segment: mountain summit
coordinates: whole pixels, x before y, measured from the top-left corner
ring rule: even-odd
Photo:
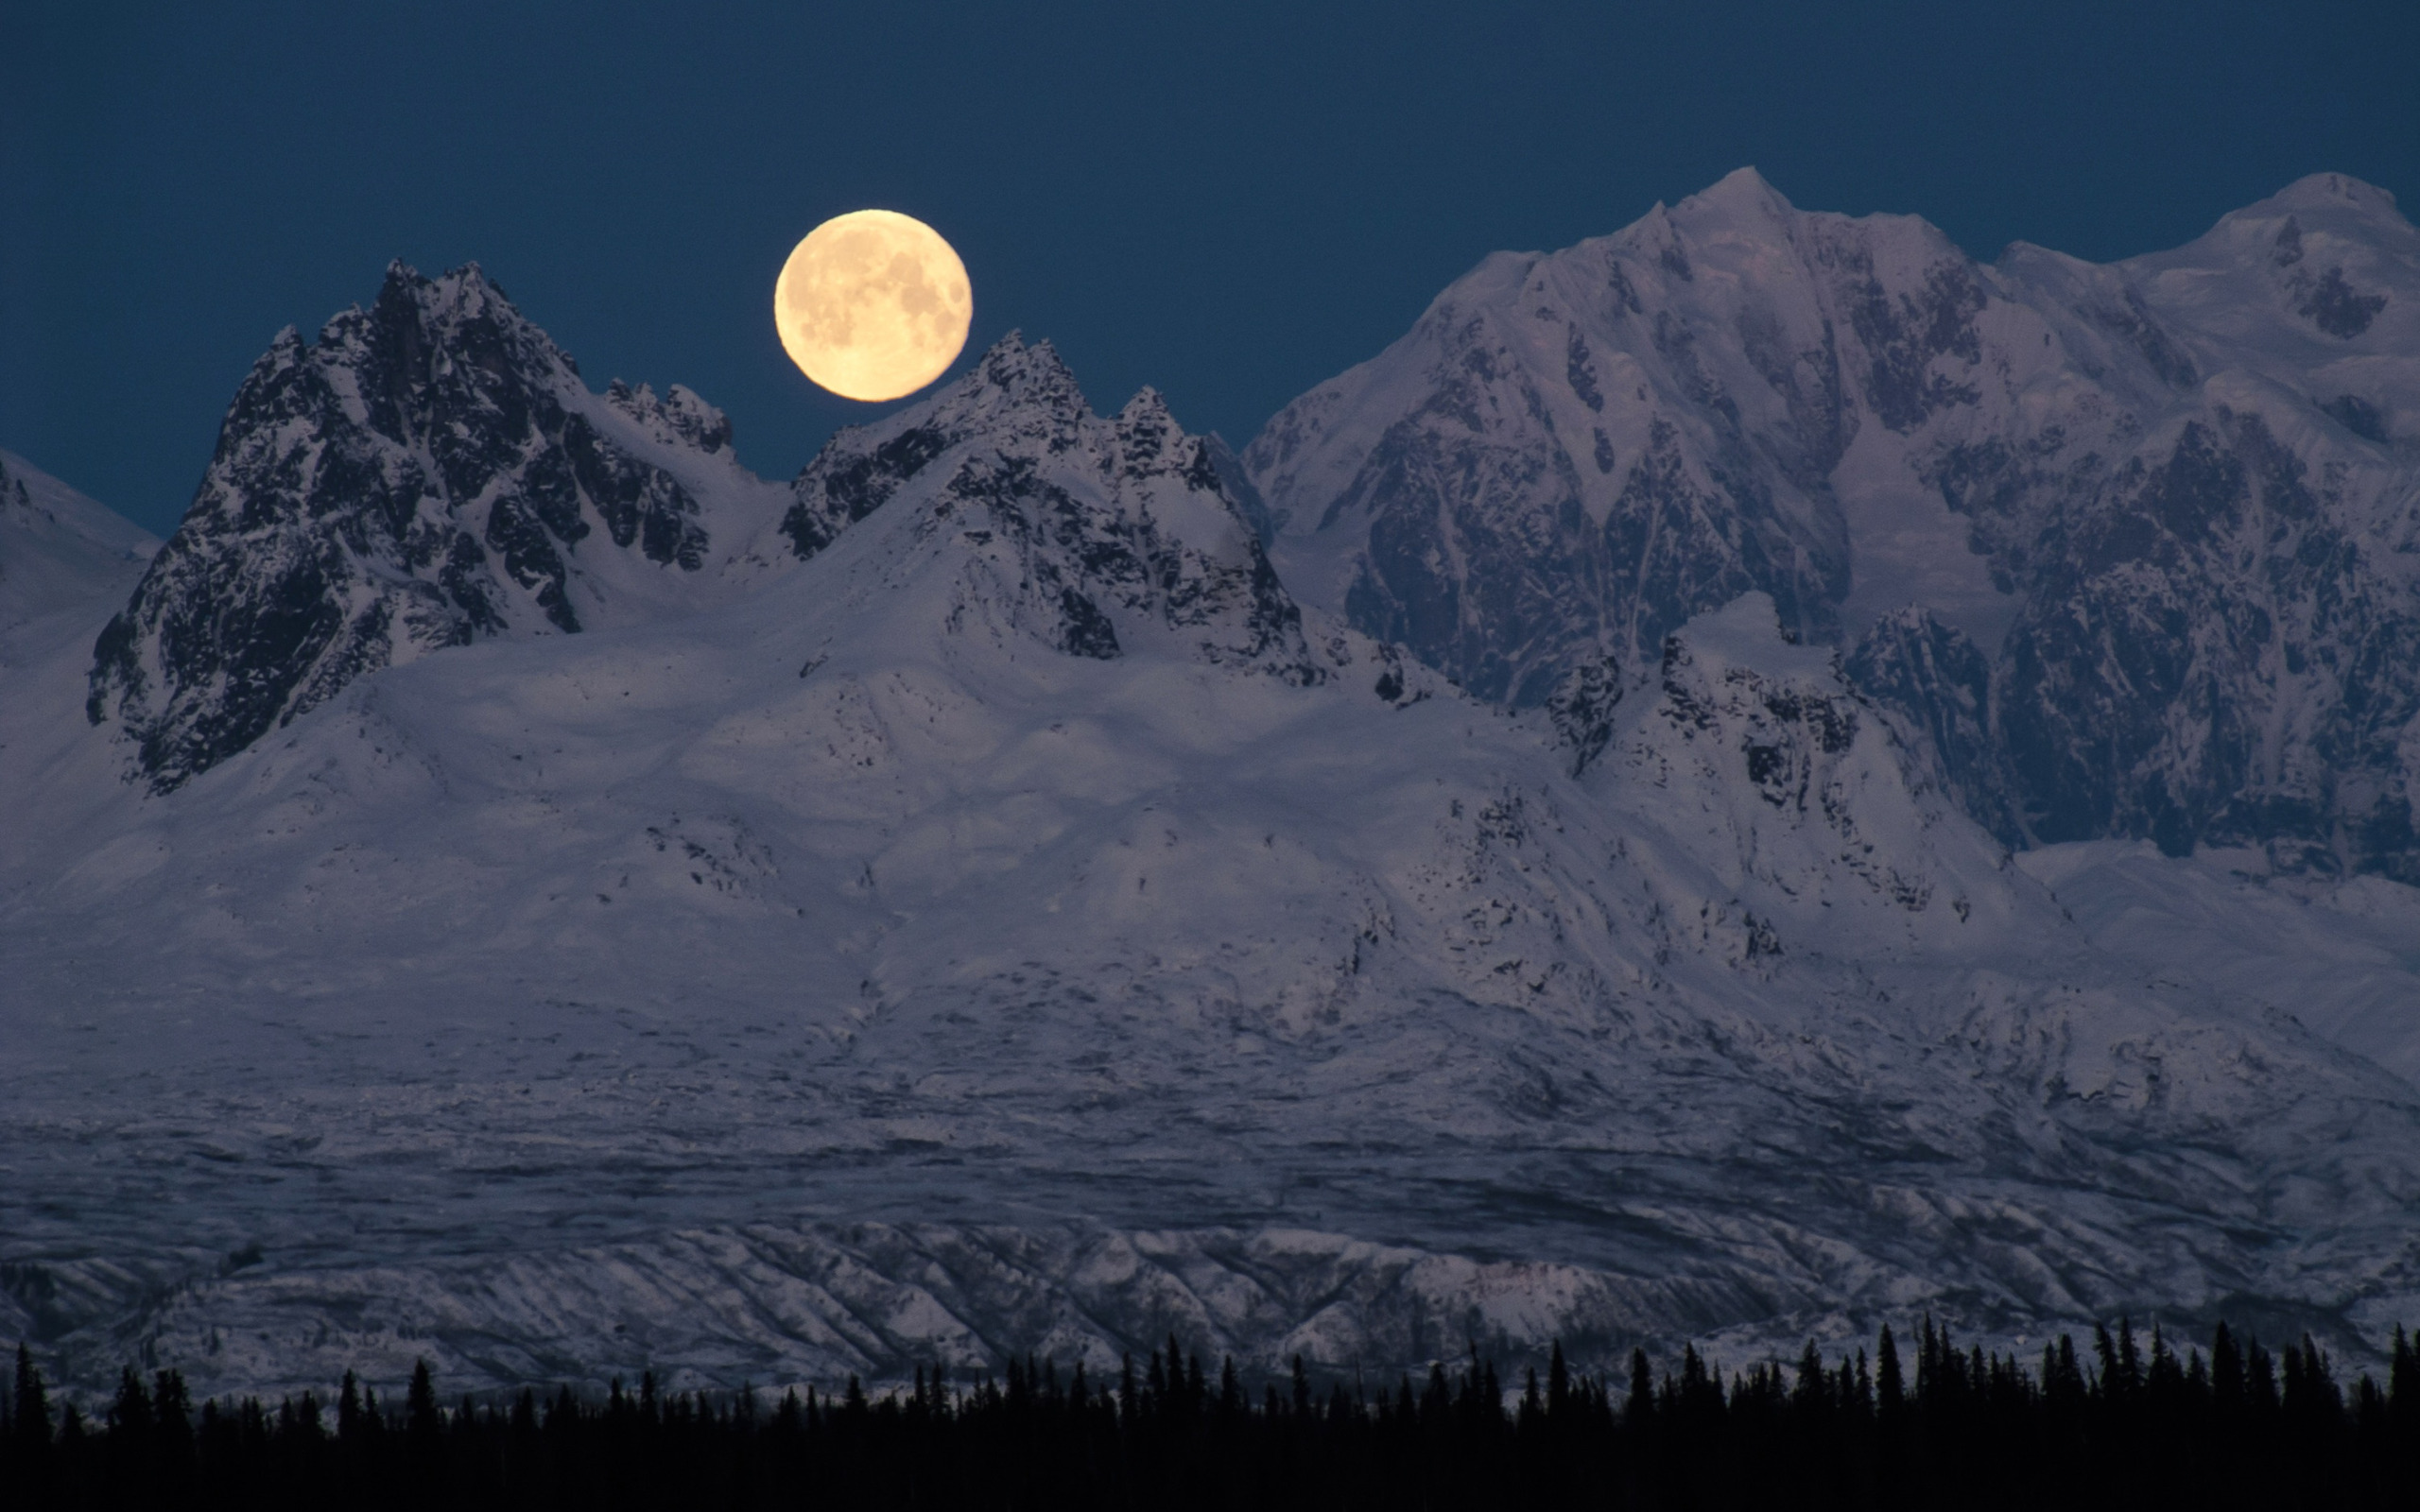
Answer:
[[[2393,722],[2389,583],[2404,517],[2330,538],[2404,476],[2391,331],[2404,297],[2349,240],[2379,212],[2324,185],[2186,263],[2308,330],[2231,367],[2212,323],[2162,315],[2166,273],[2017,251],[1981,269],[1917,221],[1808,215],[1739,175],[1602,243],[1482,265],[1397,349],[1307,397],[1253,446],[1261,490],[1149,390],[1101,416],[1050,346],[1007,337],[945,387],[830,443],[786,485],[742,473],[720,417],[683,389],[595,392],[482,276],[391,274],[377,305],[272,349],[241,394],[194,513],[155,561],[118,553],[39,478],[0,498],[0,591],[64,562],[40,614],[1,625],[0,1037],[0,1333],[33,1338],[65,1378],[106,1386],[130,1354],[182,1366],[199,1390],[290,1390],[431,1365],[465,1385],[655,1369],[679,1387],[984,1371],[1029,1351],[1104,1369],[1169,1334],[1254,1370],[1393,1368],[1477,1347],[1516,1369],[1556,1341],[1588,1371],[1689,1339],[1740,1359],[1929,1314],[1996,1349],[2111,1314],[2278,1319],[2358,1358],[2411,1312],[2420,1140],[2412,889],[2106,840],[2033,845],[2096,792],[2148,805],[2144,767],[2221,787],[2228,702],[2338,680],[2344,716]],[[2308,697],[2258,731],[2349,815],[2387,791],[2370,766],[2310,766],[2335,705]],[[2343,640],[2215,679],[2307,597]],[[2029,735],[2055,713],[2079,731],[2083,797],[2061,797]],[[2383,443],[2325,407],[2362,383]],[[2209,621],[2191,572],[2221,574],[2234,618]],[[2351,336],[2326,272],[2377,310]]]
[[[89,718],[119,727],[134,741],[136,771],[155,792],[173,789],[317,705],[366,672],[488,635],[566,633],[627,619],[667,597],[661,576],[700,574],[717,537],[749,533],[764,490],[731,460],[729,422],[683,387],[664,399],[616,384],[602,397],[586,390],[572,362],[472,264],[434,281],[396,263],[372,305],[337,315],[308,345],[290,328],[281,333],[240,387],[194,503],[128,605],[100,636],[92,670]]]
[[[1608,654],[1644,677],[1670,628],[1753,588],[1770,594],[1795,634],[1855,648],[1849,665],[1921,735],[1975,816],[2013,844],[2138,836],[2176,855],[2200,848],[2259,848],[2271,868],[2420,878],[2415,717],[2420,715],[2420,238],[2384,192],[2336,174],[2308,178],[2176,251],[2100,266],[2020,244],[1986,266],[1915,217],[1803,213],[1746,169],[1616,233],[1550,254],[1495,254],[1445,291],[1402,341],[1288,405],[1244,454],[1253,479],[1284,526],[1271,552],[1297,594],[1410,650],[1487,698],[1530,707]]]
[[[1012,332],[943,393],[873,428],[841,432],[801,474],[781,527],[799,558],[817,556],[845,528],[904,495],[923,533],[950,532],[977,557],[959,580],[950,622],[958,627],[974,606],[1068,653],[1111,660],[1134,634],[1179,635],[1210,662],[1261,665],[1305,684],[1324,678],[1303,641],[1300,612],[1278,581],[1252,524],[1227,491],[1207,439],[1184,435],[1155,390],[1143,389],[1113,419],[1093,417],[1071,373],[1046,341],[1029,348]]]

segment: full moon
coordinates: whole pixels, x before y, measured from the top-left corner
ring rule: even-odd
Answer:
[[[774,294],[775,325],[786,352],[811,381],[833,392],[860,402],[889,401],[915,392],[941,376],[962,350],[972,322],[971,283],[960,260],[942,236],[911,216],[885,210],[860,210],[826,220],[795,246],[778,278]]]

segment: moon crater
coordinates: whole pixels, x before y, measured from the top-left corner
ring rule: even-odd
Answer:
[[[862,402],[885,402],[913,393],[942,375],[963,349],[972,322],[971,284],[961,260],[940,234],[914,217],[885,210],[861,210],[826,220],[795,246],[778,277],[774,300],[776,327],[786,351],[811,381],[835,393]]]

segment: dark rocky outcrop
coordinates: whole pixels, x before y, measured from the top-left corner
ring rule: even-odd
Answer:
[[[683,387],[665,399],[616,383],[600,400],[582,386],[573,364],[474,264],[432,281],[397,263],[373,304],[337,316],[311,344],[288,328],[252,368],[225,416],[214,458],[182,524],[95,645],[87,713],[95,723],[118,722],[135,745],[135,773],[155,790],[172,789],[321,702],[363,673],[436,649],[510,632],[577,632],[584,627],[579,566],[604,542],[675,572],[698,572],[708,540],[699,500],[664,464],[665,454],[709,455],[728,450],[729,422]]]

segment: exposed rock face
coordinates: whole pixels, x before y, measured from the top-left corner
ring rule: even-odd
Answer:
[[[214,458],[184,521],[95,646],[88,716],[121,723],[136,744],[135,770],[154,790],[170,790],[328,697],[364,672],[487,635],[578,631],[609,606],[631,574],[599,562],[622,555],[657,569],[694,575],[705,564],[710,524],[697,490],[731,469],[728,421],[683,388],[665,399],[617,384],[601,399],[584,388],[571,361],[472,265],[432,282],[397,263],[372,306],[337,315],[310,345],[288,328],[256,364],[229,408]]]
[[[1699,853],[1717,857],[1729,893],[1695,900],[1700,907],[1737,913],[1735,954],[1742,961],[1780,953],[1789,938],[1801,950],[1824,951],[1854,912],[1868,917],[1868,959],[1893,938],[1959,941],[1979,905],[2003,928],[2016,907],[1999,875],[2005,855],[1971,827],[1864,696],[1849,685],[1834,650],[1780,641],[1772,599],[1754,593],[1668,635],[1647,709],[1630,719],[1608,756],[1607,793],[1644,810],[1701,816],[1708,837]]]
[[[951,534],[974,554],[961,577],[952,627],[989,615],[1068,654],[1109,661],[1121,655],[1120,625],[1180,636],[1203,662],[1261,667],[1296,683],[1323,679],[1303,638],[1300,611],[1278,580],[1246,507],[1230,488],[1215,440],[1184,434],[1156,392],[1146,388],[1111,420],[1093,416],[1069,371],[1046,341],[1028,348],[1011,333],[948,391],[871,428],[842,431],[800,475],[781,528],[801,558],[820,554],[847,527],[902,494],[913,497],[920,532]]]
[[[79,1388],[105,1391],[129,1352],[183,1368],[207,1392],[324,1387],[323,1369],[406,1372],[424,1347],[449,1378],[497,1388],[595,1372],[732,1387],[1051,1354],[1102,1364],[1173,1329],[1253,1370],[1399,1368],[1474,1341],[1516,1367],[1556,1345],[1589,1371],[1690,1339],[1748,1359],[1928,1313],[1997,1349],[2109,1314],[2282,1319],[2358,1353],[2411,1313],[2420,1092],[2368,1055],[2415,1066],[2408,889],[2371,878],[2334,890],[2367,911],[2356,929],[2194,888],[2164,914],[2098,861],[2037,876],[1957,810],[1997,768],[1983,638],[1946,615],[1888,614],[1847,659],[1755,590],[1673,627],[1647,658],[1612,634],[1574,637],[1542,718],[1496,710],[1288,595],[1215,444],[1183,433],[1152,394],[1097,418],[1049,349],[1009,340],[931,399],[836,440],[792,487],[760,485],[730,549],[709,488],[729,449],[707,411],[631,392],[560,401],[696,498],[711,546],[698,569],[648,557],[643,507],[616,549],[607,513],[646,495],[587,490],[564,581],[587,634],[562,635],[527,592],[491,644],[384,668],[164,799],[116,782],[123,747],[77,719],[90,639],[131,582],[41,623],[54,650],[8,673],[0,729],[0,1336],[30,1336]],[[2196,948],[2116,954],[2086,936],[2111,939],[2230,937],[2238,956],[2212,972]],[[177,1224],[128,1193],[176,1190]]]
[[[1967,810],[2006,845],[2022,846],[2025,836],[2014,805],[2007,764],[1991,728],[1991,664],[1972,638],[1912,606],[1883,616],[1843,661],[1843,674],[1866,696],[1901,716],[1916,735],[1915,747],[1937,762],[1942,779]]]
[[[1752,588],[1770,593],[1796,634],[1863,645],[1848,668],[1924,735],[1976,816],[2011,841],[2142,836],[2175,853],[2201,845],[2265,845],[2279,865],[2420,876],[2411,809],[2420,695],[2420,238],[2383,192],[2333,174],[2305,180],[2177,251],[2101,267],[2019,244],[1987,267],[1912,217],[1806,215],[1745,170],[1616,234],[1547,255],[1497,254],[1445,292],[1402,342],[1288,405],[1245,453],[1279,532],[1273,552],[1298,594],[1409,649],[1485,698],[1534,706],[1610,648],[1641,676],[1678,622]]]

